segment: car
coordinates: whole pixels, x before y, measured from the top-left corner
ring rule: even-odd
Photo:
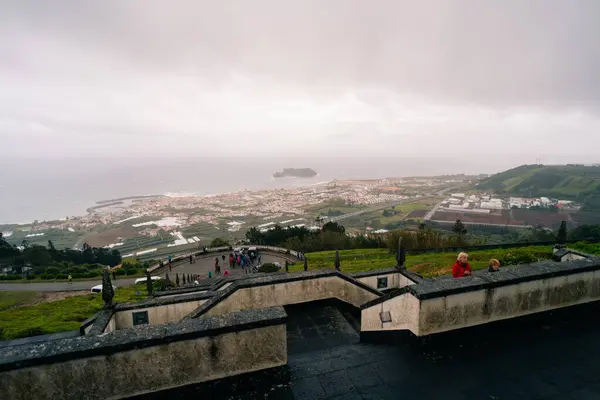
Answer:
[[[144,283],[148,280],[147,279],[146,277],[142,277],[135,280],[134,284]],[[155,281],[163,279],[159,276],[151,276],[151,281]]]
[[[102,291],[102,283],[91,288],[91,293],[101,293]],[[113,285],[113,289],[116,289],[117,287]]]

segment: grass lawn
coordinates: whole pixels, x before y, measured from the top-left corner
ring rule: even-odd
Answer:
[[[469,262],[474,270],[487,268],[490,259],[495,258],[501,261],[501,265],[513,265],[521,263],[550,259],[552,255],[552,246],[532,246],[523,248],[501,249],[474,251],[469,253]],[[388,249],[359,249],[355,250],[340,250],[341,270],[344,272],[353,273],[394,267],[396,263],[394,254],[389,254]],[[408,269],[427,277],[437,276],[451,273],[451,268],[456,259],[457,253],[433,253],[431,254],[423,254],[407,255],[406,263]],[[335,251],[307,253],[309,269],[333,268],[334,264]],[[291,272],[303,271],[303,263],[296,263],[289,268]]]
[[[61,300],[29,306],[20,306],[39,294],[34,292],[2,291],[0,295],[0,339],[6,340],[24,337],[79,329],[80,323],[103,308],[102,294],[91,294],[71,297]],[[116,288],[114,301],[121,302],[139,301],[146,298],[145,285],[136,285],[130,287]]]
[[[20,305],[25,304],[31,301],[37,297],[37,293],[30,291],[0,291],[0,311],[15,307]]]

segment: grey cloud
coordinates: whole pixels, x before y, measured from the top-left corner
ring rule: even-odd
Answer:
[[[528,127],[530,135],[542,138],[546,131],[567,132],[569,127],[557,122],[539,123],[545,115],[583,113],[590,124],[576,127],[572,134],[584,140],[596,126],[600,101],[600,24],[600,3],[596,0],[547,1],[529,0],[448,0],[424,1],[302,0],[206,1],[104,0],[0,1],[0,84],[7,89],[0,93],[0,116],[16,116],[33,121],[52,117],[52,129],[64,138],[76,131],[116,138],[136,134],[154,136],[168,133],[204,137],[214,129],[240,139],[249,135],[273,138],[281,149],[286,143],[277,133],[307,131],[308,148],[327,136],[332,144],[344,137],[392,137],[397,134],[414,135],[406,140],[417,145],[420,137],[456,135],[473,139],[481,131],[496,132],[492,124],[514,129],[502,117],[535,109],[542,117]],[[0,129],[0,135],[15,134]],[[491,118],[488,124],[480,113]]]

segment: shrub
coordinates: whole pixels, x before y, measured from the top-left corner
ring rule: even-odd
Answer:
[[[120,268],[116,270],[116,275],[119,276],[126,275],[126,270],[122,268]]]
[[[38,277],[34,274],[28,274],[27,276],[27,280],[33,280],[37,278]]]
[[[126,275],[134,275],[138,273],[138,269],[136,268],[130,268],[126,270]]]
[[[68,274],[60,273],[61,274],[56,274],[56,279],[66,279],[68,278]]]
[[[166,288],[166,281],[161,279],[162,280],[153,281],[152,286],[153,284],[153,290],[154,292],[159,291],[164,291]]]
[[[277,272],[281,269],[278,266],[272,263],[264,263],[266,264],[262,264],[258,269],[258,272],[264,273],[268,273]]]
[[[96,270],[92,271],[90,271],[85,274],[85,277],[88,278],[92,278],[96,277],[100,275],[100,271]]]
[[[41,279],[46,280],[48,280],[55,279],[55,275],[46,273],[45,273],[41,275]]]
[[[45,272],[47,273],[45,274],[55,275],[59,273],[60,273],[60,269],[56,267],[48,267]]]

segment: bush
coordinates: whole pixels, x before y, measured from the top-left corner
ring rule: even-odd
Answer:
[[[60,273],[61,274],[56,274],[56,279],[68,279],[68,274]]]
[[[137,274],[139,270],[136,268],[130,268],[126,270],[126,275],[133,275]]]
[[[155,292],[160,291],[164,291],[166,288],[166,281],[161,279],[162,280],[153,281],[152,286],[153,284],[153,291]]]
[[[41,275],[41,279],[46,280],[48,280],[55,279],[55,275],[46,273],[45,273]]]
[[[27,280],[33,280],[37,278],[38,277],[34,274],[28,274],[27,276]]]
[[[88,278],[93,278],[101,275],[100,271],[96,270],[92,271],[90,271],[85,274],[85,277]]]
[[[120,268],[116,270],[116,275],[119,276],[126,275],[126,270],[122,268]]]
[[[7,275],[0,277],[0,279],[5,280],[17,280],[21,279],[21,277],[20,275],[10,274],[8,275]]]
[[[48,267],[45,272],[47,273],[45,274],[55,275],[59,273],[60,273],[60,269],[56,267]]]
[[[262,264],[258,269],[258,272],[264,273],[268,273],[277,272],[281,269],[278,266],[272,263],[264,263],[266,264]]]

